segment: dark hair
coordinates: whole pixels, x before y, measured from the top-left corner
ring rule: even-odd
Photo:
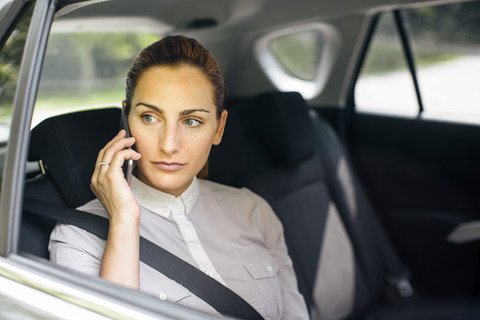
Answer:
[[[210,53],[195,40],[188,37],[178,36],[168,36],[158,41],[143,49],[136,57],[128,73],[126,81],[126,104],[127,112],[129,112],[133,95],[139,78],[145,71],[152,67],[159,66],[165,66],[178,67],[183,65],[187,65],[195,67],[202,71],[211,83],[213,88],[214,102],[216,106],[217,116],[218,118],[224,108],[224,102],[225,88],[223,76],[217,63]]]

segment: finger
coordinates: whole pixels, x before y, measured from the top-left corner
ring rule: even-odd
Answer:
[[[113,158],[111,163],[107,166],[108,165],[102,165],[100,169],[96,171],[99,173],[93,176],[91,180],[91,189],[98,198],[97,191],[104,192],[109,189],[113,186],[120,187],[120,184],[126,183],[126,182],[122,168],[122,166],[126,160],[131,159],[135,161],[141,159],[141,154],[131,149],[125,149],[116,153]]]
[[[98,165],[101,163],[108,163],[109,161],[103,159],[105,155],[105,151],[109,148],[116,142],[124,138],[126,134],[125,130],[120,130],[115,137],[111,140],[99,151],[95,164],[94,171],[92,175],[91,182],[92,185],[96,184],[96,180],[101,170],[105,170],[106,169],[100,167],[106,167],[108,166],[102,165]]]
[[[111,162],[113,158],[116,153],[127,148],[130,148],[135,142],[135,138],[131,137],[127,138],[123,138],[118,140],[114,142],[105,149],[104,152],[103,156],[100,162]]]
[[[97,171],[98,173],[96,177],[97,179],[101,179],[103,175],[108,175],[110,179],[116,179],[115,175],[118,175],[118,177],[123,177],[122,167],[125,161],[131,159],[135,161],[139,160],[141,158],[141,154],[137,152],[132,149],[122,149],[114,154],[113,159],[109,162],[102,162],[98,164],[99,167]]]
[[[97,159],[96,166],[94,174],[98,174],[99,172],[107,170],[109,165],[113,158],[116,153],[124,149],[132,146],[135,142],[135,138],[125,138],[115,139],[100,151]],[[121,137],[123,135],[118,135]]]
[[[122,170],[122,166],[124,165],[125,161],[127,161],[131,159],[135,161],[139,160],[141,158],[141,154],[132,149],[124,149],[124,150],[117,152],[113,158],[110,164],[109,169],[112,170],[118,169]]]
[[[97,156],[96,163],[102,162],[102,159],[104,155],[105,150],[106,150],[113,144],[120,139],[124,138],[125,136],[125,130],[120,130],[115,137],[106,144],[99,152]]]

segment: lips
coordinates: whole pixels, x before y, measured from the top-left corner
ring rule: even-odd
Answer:
[[[186,164],[185,163],[173,162],[161,161],[157,161],[152,163],[158,168],[165,171],[170,171],[172,172],[180,170],[185,167]]]

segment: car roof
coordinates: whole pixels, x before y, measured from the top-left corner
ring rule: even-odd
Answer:
[[[240,27],[244,30],[257,30],[261,28],[269,28],[283,24],[321,18],[328,19],[343,15],[348,15],[356,13],[365,13],[394,8],[457,2],[456,1],[400,0],[366,0],[362,1],[354,0],[332,1],[306,0],[172,0],[155,1],[149,0],[136,0],[133,7],[131,0],[109,0],[105,1],[87,1],[90,2],[102,2],[94,6],[86,6],[73,13],[69,18],[79,18],[100,16],[105,17],[141,17],[158,21],[169,26],[174,30],[187,30],[196,21],[209,19],[215,22],[221,29]]]
[[[75,7],[79,4],[67,6],[57,14],[56,30],[61,29],[69,31],[147,31],[156,33],[160,36],[167,34],[182,34],[195,38],[212,52],[223,70],[230,96],[250,96],[266,91],[279,89],[265,73],[258,62],[259,56],[257,48],[260,39],[281,32],[287,33],[306,26],[317,25],[324,33],[330,51],[323,64],[324,68],[321,80],[324,84],[310,97],[304,96],[312,106],[346,106],[348,99],[348,93],[355,76],[355,69],[361,57],[362,46],[373,16],[380,11],[400,8],[456,2],[461,1],[391,0],[350,0],[334,1],[300,0],[136,0],[133,6],[131,0],[108,0],[106,1],[88,1],[83,4],[96,3],[92,5],[85,5],[69,13],[71,6]],[[294,86],[289,91],[299,91]]]

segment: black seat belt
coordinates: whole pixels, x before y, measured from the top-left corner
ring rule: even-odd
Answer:
[[[195,295],[207,303],[224,316],[232,316],[244,319],[264,319],[261,315],[248,303],[234,292],[222,284],[188,263],[162,248],[140,236],[140,260],[191,291]],[[105,240],[107,239],[109,227],[109,223],[108,219],[90,213],[51,203],[29,197],[25,197],[23,210],[38,215],[44,216],[58,221],[63,223],[70,224],[85,230]]]

